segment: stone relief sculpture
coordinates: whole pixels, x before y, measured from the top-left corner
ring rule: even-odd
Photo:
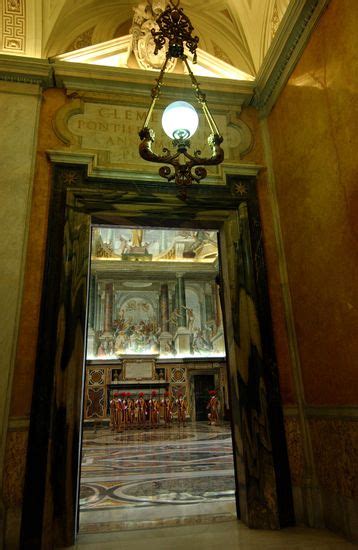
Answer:
[[[134,8],[134,16],[131,30],[132,36],[132,49],[140,68],[147,70],[160,70],[165,60],[165,52],[163,48],[156,56],[154,53],[155,45],[151,31],[153,28],[157,30],[158,26],[156,22],[157,17],[165,10],[166,4],[166,0],[154,0],[146,2],[141,2],[138,6]],[[173,59],[168,62],[167,72],[174,71],[177,59]]]

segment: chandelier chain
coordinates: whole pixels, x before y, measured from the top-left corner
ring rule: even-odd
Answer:
[[[185,45],[193,56],[193,62],[196,63],[196,52],[199,40],[198,36],[192,36],[193,27],[188,17],[183,13],[183,9],[179,7],[180,0],[175,1],[169,0],[170,2],[165,10],[159,16],[156,21],[159,27],[159,32],[152,28],[151,32],[155,43],[155,54],[168,43],[166,57],[160,72],[151,91],[152,100],[142,129],[139,133],[141,141],[139,148],[140,156],[147,161],[166,164],[159,169],[159,175],[169,182],[174,181],[179,189],[179,198],[186,201],[187,195],[187,188],[195,182],[198,183],[207,176],[207,171],[204,166],[211,166],[220,164],[224,159],[224,152],[221,146],[223,139],[207,104],[206,95],[200,90],[200,86],[189,64],[187,56],[184,52]],[[161,155],[156,154],[152,149],[155,139],[155,134],[149,125],[155,105],[160,95],[168,62],[173,58],[181,59],[187,70],[195,96],[201,108],[209,126],[211,133],[208,139],[208,143],[212,155],[208,158],[201,157],[201,151],[196,150],[192,156],[188,151],[191,143],[187,138],[173,139],[173,146],[178,149],[173,154],[168,148],[164,148]]]

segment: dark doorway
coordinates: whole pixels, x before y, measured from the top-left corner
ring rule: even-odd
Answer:
[[[240,517],[250,528],[276,528],[293,524],[293,511],[289,468],[273,341],[256,183],[252,176],[229,175],[225,186],[208,185],[192,186],[189,203],[180,199],[174,186],[150,181],[142,182],[107,179],[93,180],[87,174],[87,166],[58,165],[53,168],[53,185],[49,219],[46,267],[44,277],[38,347],[32,404],[21,532],[22,546],[34,548],[70,546],[74,544],[78,524],[77,518],[82,408],[82,393],[85,369],[84,342],[86,335],[86,308],[91,224],[166,227],[203,229],[209,227],[220,231],[220,248],[222,252],[222,271],[219,281],[227,337],[229,397],[231,404],[237,488],[237,496],[240,500]],[[238,365],[238,355],[242,347],[249,351]],[[258,438],[255,419],[259,419],[261,430]],[[240,319],[255,321],[244,325]],[[182,376],[178,372],[178,385]]]
[[[207,408],[209,391],[215,389],[214,375],[208,374],[203,375],[196,375],[194,378],[195,405],[196,415],[196,421],[202,421],[207,420],[207,415],[208,413]]]

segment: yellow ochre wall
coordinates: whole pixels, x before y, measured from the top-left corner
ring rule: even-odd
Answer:
[[[358,15],[358,3],[354,0],[331,0],[290,79],[267,120],[260,121],[258,112],[251,108],[244,109],[240,117],[254,133],[254,147],[243,159],[244,163],[255,163],[268,166],[260,175],[258,186],[275,342],[279,371],[297,520],[318,524],[320,507],[327,526],[357,538],[357,468],[358,460],[357,401],[357,348],[356,271],[357,197],[354,167],[357,148],[357,101],[353,91],[358,87],[355,55],[357,35],[354,23]],[[69,100],[63,89],[48,89],[43,95],[40,119],[21,312],[10,409],[10,428],[7,433],[2,497],[6,510],[6,539],[15,543],[18,537],[26,459],[28,426],[32,393],[45,253],[51,170],[46,151],[66,148],[53,131],[52,122],[56,111]],[[306,509],[307,487],[315,492],[317,518],[312,518]],[[283,281],[286,268],[287,280]]]
[[[3,495],[6,512],[6,539],[15,545],[19,534],[27,451],[29,419],[30,415],[38,334],[38,328],[46,247],[47,224],[51,184],[51,164],[45,151],[66,148],[53,131],[53,122],[56,112],[66,103],[72,100],[60,89],[48,89],[43,94],[39,125],[35,172],[30,219],[22,304],[12,392],[10,407],[11,428],[8,432],[5,453],[5,463],[3,483]],[[263,174],[258,187],[265,244],[269,275],[270,294],[273,305],[273,318],[277,349],[277,356],[280,373],[283,402],[293,404],[294,400],[290,370],[291,370],[281,293],[279,273],[277,267],[277,255],[271,210],[265,174]],[[245,108],[239,117],[250,127],[254,136],[253,147],[245,156],[243,162],[264,165],[264,150],[258,114],[254,108]],[[23,420],[18,428],[18,419]]]
[[[358,332],[357,293],[358,182],[357,171],[358,131],[357,83],[358,3],[354,0],[332,0],[319,22],[301,58],[267,120],[271,146],[273,168],[299,355],[304,395],[316,472],[321,490],[325,524],[353,538],[358,538],[358,424],[357,419],[358,389]]]
[[[297,331],[307,403],[314,405],[334,405],[357,404],[358,373],[353,360],[358,357],[357,268],[358,209],[357,163],[358,138],[357,109],[357,37],[358,3],[347,0],[340,0],[330,4],[293,74],[269,117],[269,127],[281,222]],[[336,34],[337,28],[346,30]]]

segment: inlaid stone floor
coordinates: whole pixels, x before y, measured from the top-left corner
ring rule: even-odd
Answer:
[[[186,428],[174,427],[143,431],[130,431],[116,435],[107,428],[102,428],[95,433],[93,429],[84,429],[80,500],[80,533],[89,533],[199,523],[227,521],[236,517],[234,492],[235,488],[230,425],[213,427],[205,423],[189,423]]]
[[[196,525],[135,531],[89,534],[80,535],[73,549],[86,550],[137,550],[143,547],[147,550],[355,550],[357,546],[347,541],[340,536],[325,530],[299,527],[285,529],[278,531],[250,530],[238,520],[210,525]]]

